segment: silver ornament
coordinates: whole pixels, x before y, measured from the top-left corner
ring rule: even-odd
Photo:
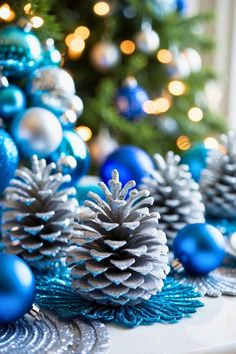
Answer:
[[[172,265],[174,272],[174,276],[181,284],[185,284],[190,285],[199,293],[203,296],[218,297],[222,295],[236,296],[236,269],[228,267],[221,267],[211,272],[205,276],[192,276],[187,274],[179,261],[174,260]]]
[[[180,165],[180,156],[176,155],[171,151],[169,151],[164,159],[160,154],[153,155],[158,168],[150,173],[150,177],[143,178],[140,188],[149,190],[150,194],[154,199],[154,203],[150,210],[156,211],[157,209],[161,216],[159,227],[166,233],[169,245],[172,245],[173,241],[179,230],[188,224],[203,222],[205,221],[204,214],[205,209],[202,201],[202,197],[197,183],[192,178],[191,174],[187,165]]]
[[[139,50],[147,54],[150,54],[156,51],[158,48],[160,44],[160,40],[158,35],[152,28],[150,24],[143,24],[142,26],[142,30],[136,35],[135,40],[137,46]]]
[[[202,175],[200,183],[201,190],[207,213],[211,216],[222,218],[230,218],[235,219],[236,215],[236,192],[235,188],[236,182],[236,133],[231,131],[226,135],[222,135],[221,138],[225,151],[225,152],[218,150],[211,150],[209,153],[207,167],[202,171]]]
[[[112,138],[108,130],[104,128],[103,128],[99,131],[98,135],[93,138],[89,144],[89,149],[92,159],[99,165],[101,165],[110,154],[117,149],[119,145],[118,145],[117,141]]]
[[[28,158],[35,154],[36,154],[40,157],[47,157],[58,148],[62,140],[62,128],[60,123],[56,116],[53,113],[43,108],[31,108],[25,111],[19,116],[14,119],[12,126],[12,134],[21,152],[24,156]]]
[[[87,195],[94,201],[84,201],[90,212],[80,215],[80,221],[77,225],[78,236],[71,238],[73,246],[67,255],[67,265],[71,267],[72,285],[76,292],[87,299],[104,304],[111,304],[117,306],[137,304],[160,292],[164,284],[164,280],[169,271],[165,232],[159,230],[158,224],[159,214],[149,212],[150,205],[154,202],[148,191],[129,190],[135,186],[135,181],[130,181],[122,188],[117,169],[113,170],[112,178],[109,182],[109,189],[102,181],[99,185],[105,195],[106,201],[102,200],[99,195],[91,192]]]
[[[197,72],[201,70],[202,66],[202,60],[200,55],[195,49],[191,48],[186,48],[182,53],[186,58],[192,72]]]
[[[26,87],[27,92],[30,96],[40,91],[44,92],[51,91],[63,92],[69,95],[75,95],[75,87],[74,82],[72,76],[68,72],[61,68],[53,66],[45,66],[47,67],[42,67],[34,71],[28,80]]]
[[[54,163],[47,165],[45,160],[39,160],[35,155],[32,159],[32,170],[24,167],[16,171],[16,178],[11,180],[9,186],[5,191],[5,199],[3,203],[2,226],[3,242],[7,252],[19,255],[29,264],[36,269],[56,267],[56,263],[60,262],[68,247],[69,236],[74,235],[74,220],[78,212],[78,201],[73,197],[77,191],[73,188],[62,189],[63,183],[67,182],[71,179],[69,175],[62,176],[62,174],[54,171],[55,167]]]
[[[120,52],[117,46],[111,42],[107,41],[103,41],[96,43],[93,47],[90,54],[90,58],[92,63],[95,68],[96,69],[100,71],[108,71],[114,67],[116,65],[117,65],[120,59]]]
[[[0,335],[0,352],[3,353],[20,354],[24,353],[31,354],[51,353],[58,354],[104,354],[107,352],[109,344],[109,337],[106,327],[102,324],[94,321],[90,322],[77,319],[67,321],[61,320],[52,313],[44,310],[44,318],[40,321],[33,321],[27,318],[22,319],[14,323],[5,326],[1,326]]]

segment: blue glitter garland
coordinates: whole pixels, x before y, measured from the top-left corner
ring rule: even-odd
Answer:
[[[38,277],[37,296],[37,302],[42,308],[46,308],[55,312],[62,318],[67,319],[77,317],[81,317],[90,320],[97,320],[105,322],[112,322],[128,328],[132,328],[141,325],[149,325],[155,323],[161,323],[170,324],[175,323],[185,317],[187,317],[196,312],[197,308],[201,307],[204,305],[196,298],[200,296],[191,286],[182,284],[170,277],[166,279],[164,287],[162,291],[148,300],[134,306],[107,306],[92,302],[78,296],[71,287],[69,278],[60,279],[56,277],[52,278],[45,276]]]

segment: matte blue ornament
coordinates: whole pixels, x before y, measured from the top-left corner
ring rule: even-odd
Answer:
[[[35,279],[31,270],[25,262],[17,256],[1,253],[0,256],[0,324],[8,323],[15,321],[19,319],[23,316],[31,309],[34,299],[35,299],[36,289]]]
[[[100,176],[103,181],[107,184],[114,169],[117,169],[119,173],[121,183],[124,185],[130,180],[135,180],[138,186],[141,182],[142,178],[148,175],[150,171],[154,170],[155,168],[153,161],[149,155],[143,150],[135,146],[124,145],[120,147],[110,154],[106,159],[101,167],[100,172]]]
[[[196,182],[199,182],[201,175],[202,170],[206,167],[206,161],[210,150],[206,148],[203,144],[198,144],[196,145],[195,145],[187,151],[183,153],[182,157],[181,158],[181,163],[184,164],[188,165],[193,178]]]
[[[125,118],[130,121],[136,121],[147,116],[143,108],[144,103],[148,100],[148,96],[146,92],[142,87],[138,85],[136,80],[132,77],[128,77],[124,82],[122,86],[118,91],[115,100],[115,104],[119,114]]]
[[[0,117],[4,119],[10,119],[12,118],[19,113],[25,108],[26,104],[25,96],[22,90],[18,87],[14,85],[10,84],[11,85],[0,87]]]
[[[18,150],[14,142],[10,136],[7,132],[1,129],[0,130],[0,177],[1,175],[0,182],[0,194],[2,193],[7,186],[11,178],[13,178],[17,167],[19,162],[19,157]]]
[[[45,42],[43,54],[42,66],[52,65],[59,66],[61,61],[61,54],[56,48],[54,44],[54,40],[52,38],[48,38]]]
[[[173,243],[173,250],[175,258],[179,259],[185,269],[186,272],[192,275],[197,276],[205,275],[214,270],[222,263],[225,253],[225,243],[224,238],[220,231],[210,224],[200,223],[190,224],[179,231]]]
[[[49,158],[50,161],[56,162],[59,170],[64,174],[70,174],[71,178],[69,185],[74,185],[80,178],[86,174],[89,168],[90,164],[90,157],[88,149],[85,143],[77,133],[66,129],[63,133],[63,137],[62,142],[59,147]]]
[[[71,319],[79,316],[87,320],[98,320],[104,322],[112,322],[128,328],[132,328],[141,325],[150,325],[154,323],[159,323],[172,324],[177,322],[183,318],[187,317],[196,312],[197,308],[204,306],[198,299],[199,295],[191,286],[181,284],[169,277],[165,280],[165,284],[163,290],[149,299],[134,306],[130,306],[126,305],[120,306],[102,305],[85,299],[80,297],[72,290],[69,278],[64,278],[58,279],[57,277],[51,278],[40,276],[37,282],[37,303],[41,306],[49,309],[56,313],[62,318]]]
[[[39,65],[41,58],[42,51],[40,42],[36,36],[31,32],[26,29],[21,28],[16,26],[9,26],[0,30],[0,65],[2,69],[3,74],[7,76],[22,76],[32,71]]]

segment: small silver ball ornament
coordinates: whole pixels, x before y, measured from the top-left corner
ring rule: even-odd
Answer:
[[[145,27],[136,35],[135,40],[137,46],[140,51],[146,54],[150,54],[154,52],[158,49],[160,44],[160,40],[158,35],[152,28],[148,26],[149,27]]]
[[[39,158],[43,158],[48,156],[58,148],[62,140],[62,134],[63,134],[61,125],[59,121],[55,115],[49,111],[43,108],[34,107],[27,110],[22,113],[15,118],[12,125],[12,134],[18,146],[20,151],[25,158],[29,158],[34,154],[38,155]]]
[[[108,71],[114,67],[116,65],[117,65],[120,59],[120,54],[119,50],[117,46],[111,42],[107,41],[102,41],[97,43],[93,46],[93,47],[90,54],[90,58],[93,65],[95,69],[99,71],[104,72]]]

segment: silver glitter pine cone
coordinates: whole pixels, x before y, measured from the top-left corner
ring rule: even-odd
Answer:
[[[231,131],[226,135],[222,135],[221,140],[225,151],[215,150],[210,150],[208,158],[207,167],[203,170],[200,185],[201,190],[206,209],[207,214],[214,217],[227,218],[236,218],[236,133]]]
[[[67,248],[69,235],[73,234],[73,226],[78,204],[76,199],[71,196],[76,194],[75,188],[67,188],[63,189],[60,187],[71,179],[69,175],[63,176],[61,173],[53,172],[56,164],[52,163],[47,165],[45,159],[39,160],[37,156],[33,156],[32,161],[32,171],[24,166],[16,171],[16,177],[10,181],[9,187],[5,188],[5,199],[3,203],[2,229],[3,239],[6,252],[17,254],[33,267],[37,269],[49,268],[64,256]]]
[[[130,181],[122,188],[117,169],[112,171],[112,178],[109,182],[109,189],[102,181],[98,184],[105,194],[106,201],[102,200],[97,194],[90,192],[89,197],[94,201],[86,201],[85,205],[89,208],[89,212],[83,214],[76,229],[80,234],[76,237],[71,237],[74,245],[67,255],[67,264],[71,267],[72,281],[73,288],[83,297],[103,304],[120,305],[128,304],[133,305],[148,299],[162,289],[164,280],[169,271],[166,241],[166,237],[163,231],[159,230],[158,224],[159,214],[155,212],[150,212],[150,206],[153,202],[153,198],[149,196],[149,192],[145,190],[139,192],[135,189],[129,190],[135,186],[135,181]]]
[[[192,178],[191,174],[187,165],[179,165],[180,157],[171,151],[167,153],[165,160],[160,154],[155,154],[154,157],[156,163],[157,169],[151,172],[149,177],[143,178],[140,188],[149,190],[150,194],[154,199],[154,203],[152,207],[152,211],[158,210],[161,216],[159,224],[159,228],[165,231],[169,245],[172,245],[174,239],[178,231],[188,224],[195,223],[204,222],[204,206],[202,202],[202,197],[198,185]]]

